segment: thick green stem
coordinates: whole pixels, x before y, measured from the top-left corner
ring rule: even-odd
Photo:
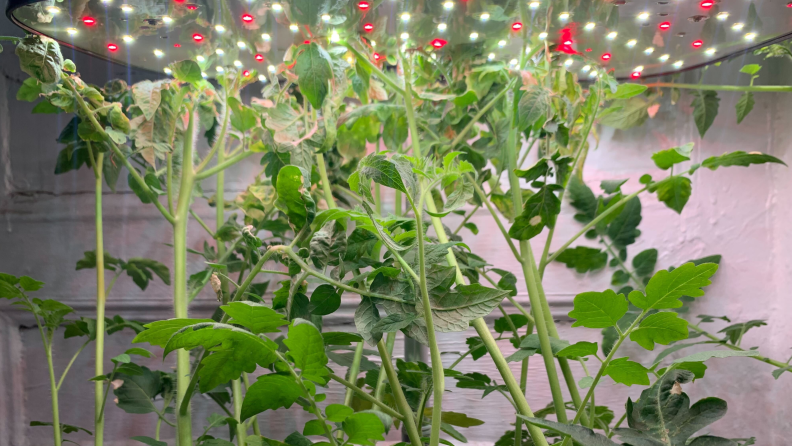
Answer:
[[[55,376],[52,353],[52,347],[51,336],[48,342],[42,330],[41,332],[43,341],[44,340],[51,391],[51,402],[53,422],[53,428],[54,442],[55,446],[61,446],[62,442],[62,434],[60,426],[59,417],[58,391]]]
[[[334,380],[347,387],[347,389],[357,393],[359,397],[369,402],[378,407],[384,412],[393,417],[400,420],[404,420],[404,416],[370,395],[369,393],[350,382],[332,373],[328,376]]]
[[[650,88],[655,87],[666,87],[682,89],[702,90],[723,91],[756,92],[792,92],[792,86],[739,86],[717,85],[687,84],[658,82],[646,84],[646,86]]]
[[[386,374],[381,366],[378,376],[377,385],[375,389],[374,396],[376,400],[381,402],[385,388],[384,383],[386,376]],[[395,344],[396,336],[396,332],[389,332],[386,336],[386,348],[388,353],[391,355]]]
[[[522,360],[521,368],[520,381],[520,388],[522,393],[525,394],[527,386],[527,379],[528,365],[529,357]],[[522,446],[522,420],[520,417],[516,417],[515,426],[515,439],[514,446]]]
[[[241,388],[241,379],[236,379],[232,381],[232,395],[234,410],[234,417],[237,421],[236,432],[238,446],[246,446],[246,425],[242,422],[241,415],[242,410],[243,394]]]
[[[322,153],[318,153],[316,156],[317,167],[319,172],[320,178],[322,184],[322,188],[325,200],[329,209],[333,209],[336,208],[336,204],[332,195],[331,185],[328,178],[325,161]]]
[[[412,446],[423,446],[420,433],[415,423],[412,410],[406,399],[391,360],[391,357],[384,342],[380,340],[377,345],[378,350],[382,361],[382,367],[384,367],[399,411],[403,417],[403,422]]]
[[[251,151],[246,151],[235,155],[227,159],[220,164],[214,166],[199,173],[195,174],[195,180],[199,181],[209,177],[230,167],[244,159],[250,156],[256,153]]]
[[[485,322],[481,317],[473,321],[473,325],[485,345],[501,375],[521,415],[533,418],[533,414],[522,390],[511,372],[510,368]],[[535,445],[540,446],[547,446],[548,443],[541,429],[536,426],[529,424],[527,427],[530,435]]]
[[[193,168],[193,135],[194,119],[192,106],[187,105],[188,123],[184,138],[180,188],[173,229],[174,271],[173,285],[174,289],[174,317],[179,318],[188,318],[188,306],[186,266],[188,214],[192,196],[195,179]],[[190,352],[181,348],[177,352],[177,406],[181,406],[182,402],[189,391],[190,375]],[[188,403],[185,410],[177,413],[177,422],[178,430],[177,437],[179,446],[192,446],[192,432],[190,408]]]
[[[347,378],[352,383],[357,383],[357,378],[360,371],[360,365],[363,353],[365,342],[358,342],[353,357],[353,361],[348,370]],[[354,390],[348,387],[344,399],[344,405],[351,406],[354,394]]]
[[[96,265],[96,328],[95,351],[95,367],[94,376],[104,375],[104,349],[106,296],[103,233],[102,192],[102,168],[104,161],[104,154],[100,153],[96,156],[93,168],[95,179],[95,243]],[[94,383],[94,407],[95,413],[94,442],[95,446],[103,446],[104,418],[99,416],[103,401],[103,384],[100,380]],[[89,142],[89,152],[94,153]]]

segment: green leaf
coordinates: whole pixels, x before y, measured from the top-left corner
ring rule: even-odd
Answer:
[[[612,360],[608,365],[603,375],[610,376],[615,382],[629,386],[636,384],[643,385],[649,385],[650,383],[648,376],[649,370],[639,363],[632,361],[625,357]]]
[[[749,74],[749,75],[753,75],[760,71],[761,67],[760,65],[756,64],[749,64],[744,66],[740,69],[741,74],[742,73]]]
[[[704,91],[696,91],[694,94],[695,97],[690,106],[694,108],[693,115],[695,123],[701,137],[703,138],[707,130],[709,129],[718,113],[719,103],[720,100],[715,91],[708,90]]]
[[[550,117],[551,109],[551,103],[550,94],[548,90],[542,87],[535,86],[521,96],[517,107],[517,127],[522,130],[526,129],[534,125],[534,123],[543,117]]]
[[[656,249],[652,248],[641,252],[633,258],[632,263],[635,273],[640,277],[648,276],[653,273],[657,262],[658,252]]]
[[[280,333],[279,327],[286,325],[289,323],[285,320],[285,316],[266,306],[257,303],[246,301],[232,302],[220,307],[226,314],[232,318],[230,323],[242,325],[256,334],[273,333]]]
[[[133,281],[141,290],[145,290],[155,274],[167,285],[170,285],[170,277],[168,267],[161,263],[151,259],[141,258],[130,258],[123,266],[123,268]]]
[[[470,417],[463,413],[448,411],[443,411],[441,414],[441,419],[443,423],[459,427],[468,428],[485,424],[482,420]],[[431,418],[432,411],[430,407],[425,408],[425,416]]]
[[[535,353],[541,353],[542,351],[540,339],[538,334],[534,333],[524,337],[519,346],[521,350],[529,350],[527,356],[533,355]],[[561,351],[570,346],[568,341],[550,337],[550,343],[552,354],[555,356]]]
[[[326,407],[325,412],[327,420],[333,422],[342,422],[348,417],[354,413],[354,409],[351,408],[342,404],[331,404]]]
[[[124,354],[130,355],[134,355],[141,356],[147,358],[151,358],[153,357],[152,353],[145,349],[136,347],[132,347],[134,348],[127,349]]]
[[[36,78],[30,77],[25,79],[16,94],[16,99],[20,101],[33,102],[37,100],[42,92],[42,87]]]
[[[152,322],[143,326],[147,329],[140,333],[133,339],[132,343],[148,343],[155,346],[165,347],[174,333],[186,327],[197,324],[215,322],[211,319],[170,319]]]
[[[657,192],[658,200],[664,203],[670,208],[674,210],[678,213],[681,213],[691,194],[692,190],[691,180],[687,177],[681,176],[671,176],[663,180],[652,185],[650,189],[651,192]]]
[[[394,332],[406,328],[414,322],[417,318],[417,314],[411,313],[403,314],[399,313],[395,313],[387,316],[375,324],[372,330],[379,333],[387,333]]]
[[[594,271],[604,268],[608,259],[607,253],[599,249],[582,246],[572,248],[568,248],[556,257],[556,261],[563,263],[569,268],[575,269],[577,272],[582,274],[587,272]]]
[[[310,298],[310,310],[311,314],[321,316],[332,314],[341,306],[341,296],[338,294],[333,286],[328,284],[322,284],[313,291]]]
[[[250,417],[268,410],[275,410],[281,408],[290,408],[303,394],[301,386],[290,375],[267,374],[258,377],[257,381],[248,388],[245,394],[241,410],[241,421],[247,420]]]
[[[580,341],[576,343],[564,348],[557,353],[556,356],[561,357],[581,357],[593,355],[597,354],[598,350],[598,344],[593,342]]]
[[[750,321],[743,323],[734,324],[730,325],[719,331],[719,333],[724,333],[729,341],[733,344],[737,344],[742,336],[751,329],[767,325],[765,321],[761,320],[750,320]]]
[[[321,15],[329,11],[329,3],[325,0],[295,0],[290,3],[290,9],[292,16],[298,23],[312,27],[318,24]]]
[[[629,200],[623,205],[624,207],[613,220],[608,227],[607,235],[617,247],[625,247],[636,242],[636,238],[641,234],[637,228],[642,219],[641,212],[642,208],[640,200],[637,196]]]
[[[612,105],[601,113],[599,120],[601,124],[618,129],[623,130],[642,125],[649,119],[648,108],[653,102],[648,101],[641,97],[636,96],[625,100],[615,100]]]
[[[167,442],[157,440],[153,438],[145,436],[135,436],[130,438],[131,439],[145,444],[149,446],[167,446]]]
[[[702,167],[706,167],[715,171],[718,167],[741,166],[746,167],[753,164],[775,163],[787,166],[782,160],[770,155],[758,152],[752,152],[748,153],[741,151],[727,153],[723,155],[710,157],[706,159],[702,162]]]
[[[287,339],[282,342],[289,348],[289,355],[292,359],[296,367],[301,370],[301,377],[323,384],[327,382],[328,371],[327,366],[328,360],[325,352],[324,341],[320,332],[314,325],[307,321],[296,319],[289,328]]]
[[[607,194],[611,194],[620,192],[621,186],[629,180],[625,179],[623,180],[603,180],[600,184],[601,189]]]
[[[290,165],[284,167],[279,171],[276,189],[278,193],[278,197],[275,203],[276,207],[286,214],[291,224],[298,230],[307,224],[311,223],[315,215],[316,210],[316,206],[310,194],[310,187],[311,185],[310,174],[299,167]]]
[[[175,62],[169,65],[175,79],[184,82],[194,83],[193,84],[201,82],[203,78],[201,73],[201,69],[197,62],[190,60],[182,60],[184,61]]]
[[[561,186],[553,184],[547,184],[543,186],[534,194],[526,200],[522,213],[515,219],[514,223],[509,230],[509,236],[518,240],[528,240],[541,233],[545,226],[553,228],[555,224],[556,217],[560,211],[561,202],[554,192],[564,189]]]
[[[28,292],[36,291],[42,288],[45,283],[31,278],[27,276],[23,276],[19,278],[19,286],[24,290]]]
[[[385,427],[378,416],[372,413],[358,412],[348,417],[343,421],[342,428],[344,432],[348,437],[347,442],[351,444],[369,446],[373,446],[377,440],[384,440]]]
[[[441,332],[465,331],[469,326],[469,321],[488,315],[508,293],[507,291],[489,288],[477,284],[457,285],[454,290],[430,293],[430,299],[435,327]],[[423,306],[417,306],[418,314],[422,314]]]
[[[44,84],[52,84],[59,81],[64,62],[60,50],[59,45],[52,39],[33,34],[29,34],[25,37],[20,39],[16,47],[15,52],[19,60],[21,70]]]
[[[682,146],[674,147],[657,152],[652,155],[652,160],[654,161],[658,168],[666,170],[679,163],[690,160],[690,155],[695,144],[691,142]]]
[[[112,391],[118,400],[117,406],[128,413],[139,414],[145,414],[158,411],[152,400],[162,391],[163,384],[160,373],[152,371],[145,367],[140,367],[141,374],[137,375],[122,375],[118,377],[123,380],[123,384]]]
[[[680,317],[674,312],[662,312],[653,314],[642,320],[638,327],[633,330],[630,334],[630,339],[648,350],[653,350],[655,343],[666,345],[679,340],[687,339],[689,335],[688,328],[688,322]]]
[[[456,183],[453,191],[447,196],[447,200],[443,208],[443,212],[451,212],[464,206],[469,200],[473,198],[474,192],[474,188],[472,184],[463,177],[463,178]]]
[[[382,332],[373,331],[380,318],[379,312],[372,299],[367,297],[363,297],[360,304],[355,312],[354,319],[355,325],[359,334],[371,345],[376,345],[382,337]]]
[[[735,107],[736,109],[737,124],[740,124],[745,117],[751,112],[755,104],[753,93],[749,91],[742,93]]]
[[[569,317],[576,319],[572,326],[581,326],[589,328],[603,328],[614,326],[627,312],[628,308],[628,304],[623,294],[617,294],[612,290],[606,290],[603,292],[587,292],[579,294],[574,298],[574,309],[569,313]]]
[[[323,332],[322,334],[324,341],[325,345],[353,345],[351,344],[363,341],[363,337],[355,333],[335,332]]]
[[[597,213],[598,205],[597,199],[589,187],[577,176],[575,175],[570,177],[568,184],[568,190],[570,198],[570,203],[579,213],[575,215],[575,219],[580,222],[587,223],[596,217]]]
[[[257,114],[253,109],[242,104],[240,100],[234,97],[228,97],[228,107],[231,112],[230,121],[233,128],[243,133],[255,127],[258,123]]]
[[[645,294],[636,290],[631,292],[628,297],[631,303],[639,308],[646,310],[679,308],[683,305],[679,298],[683,296],[698,297],[703,296],[704,292],[701,288],[711,284],[710,277],[718,270],[718,265],[713,263],[705,263],[697,266],[692,263],[686,263],[672,271],[662,270],[656,273],[650,280],[646,287]]]
[[[527,417],[518,413],[518,417],[529,423],[543,428],[548,429],[568,435],[578,444],[582,446],[619,446],[603,435],[596,433],[591,429],[578,425],[571,425],[547,420],[539,418]]]
[[[618,85],[616,92],[612,93],[608,92],[606,95],[608,99],[627,99],[636,96],[645,92],[649,88],[645,85],[628,83]]]
[[[328,82],[333,79],[332,62],[330,56],[322,47],[312,41],[307,45],[301,45],[302,51],[297,58],[295,68],[295,73],[298,77],[298,84],[300,88],[300,92],[306,96],[311,104],[316,109],[321,109],[323,102],[329,91],[329,86]],[[309,1],[303,1],[303,4],[312,3]]]
[[[48,101],[42,101],[35,105],[31,112],[33,114],[57,114],[63,111]]]
[[[146,120],[152,120],[161,103],[163,82],[153,82],[149,80],[144,80],[133,85],[131,89],[133,99],[135,103],[139,108]]]
[[[511,331],[511,324],[517,329],[524,327],[528,324],[528,319],[524,315],[520,314],[509,314],[508,317],[511,321],[510,325],[506,317],[502,317],[495,320],[494,324],[494,328],[497,333],[502,334],[508,331]]]
[[[363,194],[371,203],[375,202],[370,190],[370,182],[373,181],[384,186],[404,192],[411,201],[417,194],[417,176],[412,170],[411,164],[403,158],[396,156],[389,159],[384,155],[376,154],[370,154],[359,161],[358,170],[349,177],[348,181],[351,189],[356,192]]]
[[[688,356],[674,360],[671,364],[676,364],[688,362],[703,362],[713,358],[742,357],[752,357],[759,356],[759,352],[751,350],[747,351],[731,350],[715,350],[713,351],[708,351],[698,352]]]

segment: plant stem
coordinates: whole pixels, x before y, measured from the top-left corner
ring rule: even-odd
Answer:
[[[614,250],[612,246],[606,241],[604,237],[600,236],[600,240],[603,244],[610,255],[617,260],[618,263],[634,282],[641,288],[643,288],[643,284],[640,279],[636,276],[634,272],[627,267],[619,256]]]
[[[390,355],[384,342],[380,340],[377,345],[378,350],[382,361],[382,367],[385,368],[397,406],[403,418],[403,422],[412,446],[423,446],[420,433],[416,425],[412,410],[406,399],[402,389],[396,372],[391,361]]]
[[[240,379],[232,380],[232,394],[234,410],[234,417],[237,421],[236,432],[238,446],[246,446],[246,425],[241,421],[242,401],[243,399]]]
[[[53,418],[54,446],[61,446],[62,442],[62,434],[60,426],[59,417],[58,390],[57,385],[55,380],[55,376],[52,353],[52,336],[50,335],[48,341],[39,323],[39,329],[45,345],[45,351],[50,382],[51,394],[51,405]]]
[[[480,200],[484,203],[497,225],[513,254],[518,259],[521,257],[519,252],[515,246],[512,240],[493,206],[490,202],[486,194],[478,183],[468,174],[466,174],[468,179],[473,185],[475,191],[478,195]]]
[[[323,194],[329,210],[336,208],[336,204],[332,195],[331,185],[328,178],[325,162],[324,158],[322,153],[317,153],[316,156],[317,167],[319,172],[320,178],[322,185]]]
[[[174,317],[179,318],[188,318],[187,281],[186,273],[187,233],[188,213],[191,201],[195,179],[193,164],[193,139],[194,117],[192,105],[187,105],[188,123],[184,138],[180,188],[173,228],[174,269]],[[190,375],[190,352],[180,348],[177,352],[177,370],[176,374],[177,388],[177,406],[181,406],[182,402],[189,391]],[[178,431],[177,438],[179,446],[192,446],[192,432],[190,408],[188,403],[186,410],[177,412],[177,419]]]
[[[381,366],[378,376],[377,385],[375,389],[374,396],[376,400],[381,402],[385,388],[384,383],[386,376],[386,374]],[[389,332],[386,336],[386,348],[388,353],[391,355],[395,344],[396,336],[396,332]]]
[[[357,378],[359,374],[360,370],[360,365],[363,353],[364,347],[364,342],[361,341],[357,343],[353,358],[353,361],[348,370],[348,380],[353,383],[357,383]],[[352,407],[351,406],[354,393],[353,389],[348,388],[345,395],[344,401],[344,405]]]
[[[685,84],[659,82],[646,84],[646,86],[650,88],[655,87],[666,87],[682,89],[704,90],[721,91],[759,92],[792,92],[792,86],[739,86],[717,85]]]
[[[329,376],[332,380],[336,381],[345,386],[350,390],[358,394],[358,396],[376,406],[382,411],[395,418],[400,420],[404,420],[404,416],[391,408],[379,400],[373,397],[364,390],[358,387],[352,383],[332,373]]]
[[[235,155],[225,160],[222,164],[218,164],[214,166],[199,173],[195,174],[195,180],[200,181],[209,177],[232,166],[242,160],[250,156],[255,154],[255,152],[250,151],[246,151]]]
[[[466,214],[463,220],[459,225],[453,232],[454,235],[458,234],[458,233],[464,226],[475,213],[480,209],[481,205],[479,204],[474,207],[471,211]]]
[[[517,78],[514,78],[492,99],[483,107],[479,111],[471,120],[457,135],[451,142],[449,145],[453,148],[463,140],[467,135],[467,134],[490,109],[501,99],[502,99],[511,88],[516,85]]]
[[[525,394],[527,387],[527,381],[528,363],[529,357],[522,360],[520,379],[520,387],[522,394]],[[515,446],[522,446],[522,420],[520,417],[516,417],[515,426]]]
[[[61,375],[60,379],[59,379],[56,387],[58,391],[59,391],[64,381],[66,376],[76,359],[79,355],[90,342],[90,340],[86,340],[83,344],[72,357],[64,370]]]
[[[701,328],[696,324],[689,323],[689,328],[722,345],[732,350],[739,351],[747,351],[740,347],[723,342],[724,341]],[[789,364],[760,355],[750,356],[750,358],[772,365],[779,368],[785,368],[789,367]],[[792,373],[792,370],[785,370],[788,372]]]

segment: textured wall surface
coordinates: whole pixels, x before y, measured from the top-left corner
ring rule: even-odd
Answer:
[[[659,249],[659,269],[711,254],[724,255],[714,283],[689,314],[729,315],[735,322],[766,318],[768,325],[747,334],[743,346],[760,346],[761,354],[785,361],[792,347],[791,302],[787,291],[792,287],[789,222],[792,218],[792,176],[787,168],[776,166],[698,170],[693,177],[693,196],[680,216],[649,196],[643,196],[642,235],[630,253],[653,247]],[[0,271],[30,275],[48,283],[39,297],[56,298],[74,306],[80,314],[92,314],[94,274],[90,271],[74,272],[74,263],[93,245],[93,183],[87,170],[56,176],[52,173],[58,149],[55,138],[69,117],[61,115],[30,116],[31,105],[13,99],[23,77],[7,45],[0,57],[0,248]],[[696,143],[694,161],[731,150],[764,151],[792,163],[792,130],[787,126],[792,107],[792,95],[758,95],[755,110],[737,127],[734,111],[737,94],[721,94],[720,114],[704,140],[699,137],[691,117],[690,98],[684,94],[676,107],[665,101],[656,116],[643,127],[626,131],[601,130],[599,147],[590,151],[583,177],[596,193],[600,180],[630,178],[624,189],[629,192],[640,188],[636,178],[645,173],[663,177],[650,160],[651,152],[692,141]],[[730,437],[756,436],[760,445],[785,445],[792,426],[792,376],[787,374],[776,381],[771,375],[772,367],[746,357],[709,361],[706,379],[684,386],[693,401],[704,396],[718,396],[730,403],[728,416],[711,426],[707,432]],[[51,443],[49,429],[26,427],[30,420],[50,420],[48,379],[40,339],[30,319],[0,303],[0,446],[41,446]],[[107,253],[123,258],[141,256],[169,263],[171,230],[152,206],[143,205],[125,186],[105,198],[105,237]],[[609,288],[610,270],[581,276],[559,264],[549,265],[544,283],[563,339],[600,341],[599,331],[582,328],[571,329],[566,314],[576,293]],[[513,423],[511,408],[497,393],[480,400],[480,392],[457,389],[449,379],[445,404],[487,422],[464,432],[471,441],[490,445]],[[122,276],[109,297],[108,313],[141,320],[165,319],[172,313],[170,288],[155,280],[145,294]],[[92,376],[93,353],[87,349],[77,360],[61,392],[62,422],[90,427],[93,410],[92,387],[86,380]],[[520,272],[488,214],[481,211],[472,218],[482,232],[475,238],[464,229],[461,234],[474,251],[499,268]],[[152,415],[127,415],[110,403],[105,437],[110,445],[134,444],[128,437],[153,434],[155,419]],[[133,82],[147,75],[69,53],[89,82],[101,83],[109,77],[121,77]],[[262,430],[279,439],[309,419],[304,411],[292,410],[262,417]],[[534,411],[551,402],[540,357],[530,360],[528,400]],[[642,388],[617,385],[607,380],[597,390],[597,405],[609,405],[620,417],[627,396],[637,397]],[[228,174],[227,197],[235,195],[259,169],[257,159],[236,167]],[[466,349],[465,338],[474,334],[470,331],[439,336],[447,365]],[[580,229],[565,202],[552,247],[557,247]],[[736,73],[743,61],[739,60],[708,73],[707,83],[740,83]],[[339,330],[349,330],[355,299],[349,299],[328,324]],[[788,63],[767,64],[760,82],[783,83]],[[56,367],[61,371],[81,340],[59,340]],[[119,332],[108,339],[106,358],[124,351],[132,335]],[[498,375],[489,359],[461,362],[459,370]],[[191,306],[191,315],[203,316],[215,308],[214,296],[205,292]],[[217,409],[210,400],[199,399],[195,406],[196,425]],[[656,356],[628,342],[622,351],[647,364]],[[189,247],[200,249],[206,236],[199,226],[191,222]],[[154,358],[143,364],[153,368],[170,367],[172,359]],[[333,385],[327,402],[341,401],[341,388]],[[197,213],[210,220],[213,210],[198,202]],[[518,300],[528,303],[524,283],[520,279]],[[534,251],[541,252],[545,235],[533,239]],[[88,435],[72,435],[81,445],[92,443]],[[191,258],[190,273],[201,269],[200,259]],[[506,355],[514,350],[507,341],[500,342]],[[165,427],[162,438],[173,438],[173,431]],[[573,365],[576,377],[584,376],[579,365]],[[576,244],[598,245],[594,242],[582,240]],[[212,183],[203,188],[211,196]],[[512,363],[515,373],[519,373],[519,363]]]

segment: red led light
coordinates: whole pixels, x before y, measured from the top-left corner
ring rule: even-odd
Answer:
[[[448,42],[445,40],[439,38],[435,38],[431,43],[431,45],[435,48],[439,49],[446,45]]]
[[[264,58],[265,57],[261,54],[256,54],[254,57],[257,62],[263,62]]]
[[[585,51],[587,52],[591,52],[592,50],[592,48],[586,48]]]
[[[372,32],[374,29],[374,25],[370,23],[367,23],[363,25],[363,27],[364,31],[368,32]]]
[[[612,55],[609,53],[604,53],[601,57],[602,60],[606,61],[611,59]]]
[[[188,4],[187,7],[188,10],[193,11],[198,9],[198,6],[194,4]]]
[[[573,43],[573,41],[568,39],[563,41],[563,45],[571,46]]]
[[[87,16],[82,19],[84,25],[89,26],[93,26],[96,22],[96,21],[93,17]]]
[[[366,1],[360,1],[357,6],[358,6],[359,9],[364,10],[364,11],[369,9],[370,7],[370,3]]]
[[[248,13],[246,13],[241,16],[242,21],[246,23],[250,23],[254,21],[254,16]]]
[[[671,23],[669,22],[661,22],[663,23],[659,24],[659,29],[664,30],[666,30],[670,29],[671,25]]]
[[[107,43],[107,49],[112,52],[114,52],[118,50],[118,45],[117,45],[113,43],[109,43],[108,45]]]
[[[701,0],[700,7],[706,9],[707,9],[711,8],[714,4],[714,1],[710,0],[703,0],[702,2]]]
[[[242,74],[243,74],[243,77],[250,77],[250,71],[248,70],[244,70]]]
[[[178,3],[182,3],[186,0],[174,0],[174,2]]]
[[[792,2],[790,2],[786,4],[787,9],[788,8],[792,8]]]
[[[306,40],[302,43],[306,45],[310,44],[310,41],[309,40]]]
[[[373,56],[374,60],[379,61],[381,57],[378,53],[374,53]]]
[[[699,48],[703,45],[703,41],[701,40],[697,40],[691,43],[694,48]]]
[[[521,30],[523,26],[522,23],[518,22],[516,22],[512,24],[511,27],[513,31],[517,31]]]
[[[194,33],[192,37],[195,42],[201,42],[204,40],[204,36],[198,33]]]
[[[631,74],[631,78],[636,79],[640,78],[641,74],[640,72],[636,71],[632,73]]]
[[[181,44],[177,43],[176,42],[173,46],[176,48],[181,48]]]

